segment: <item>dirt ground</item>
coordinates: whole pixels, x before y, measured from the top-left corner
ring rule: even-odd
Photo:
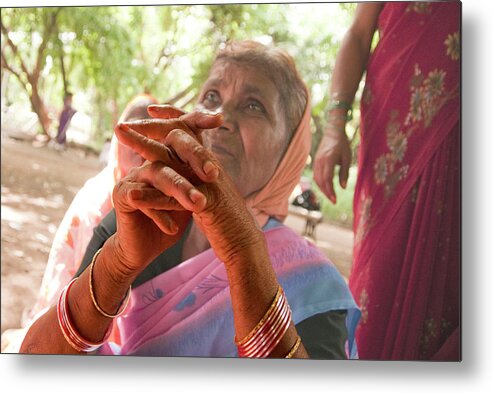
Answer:
[[[41,282],[49,252],[56,230],[73,198],[85,181],[99,172],[100,168],[95,154],[86,156],[80,151],[73,149],[60,153],[46,146],[28,141],[19,141],[6,136],[2,131],[1,148],[1,334],[7,329],[20,327],[23,311],[34,303]],[[346,278],[349,273],[353,238],[351,231],[323,223],[317,229],[317,244],[338,267]],[[290,215],[285,222],[299,233],[303,230],[304,220]]]

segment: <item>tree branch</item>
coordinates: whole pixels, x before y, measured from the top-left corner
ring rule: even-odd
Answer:
[[[37,61],[33,71],[33,75],[37,81],[42,67],[44,60],[44,52],[47,46],[49,40],[54,31],[56,31],[56,21],[57,17],[61,10],[61,7],[57,7],[55,11],[50,15],[50,19],[45,23],[45,29],[43,34],[42,41],[38,49]]]
[[[21,76],[20,73],[13,69],[7,62],[7,60],[3,51],[1,53],[1,66],[12,74],[17,77],[17,78],[21,83],[24,87],[25,82],[23,81]]]
[[[185,96],[191,91],[193,87],[193,83],[187,87],[168,100],[167,103],[174,105],[174,104]]]
[[[31,76],[31,75],[18,51],[18,50],[17,46],[13,43],[9,36],[9,31],[0,20],[0,25],[1,31],[4,35],[8,45],[11,49],[15,57],[19,60],[22,71],[26,74],[27,79],[30,80]]]

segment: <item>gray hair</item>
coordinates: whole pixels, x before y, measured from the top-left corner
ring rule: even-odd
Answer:
[[[280,95],[281,105],[286,123],[288,135],[286,146],[288,145],[303,116],[308,100],[308,94],[306,86],[300,76],[293,59],[288,53],[279,48],[267,46],[255,41],[245,40],[247,41],[233,41],[228,43],[217,55],[214,62],[221,61],[233,62],[241,64],[252,65],[263,70],[266,75],[270,77],[278,88]]]

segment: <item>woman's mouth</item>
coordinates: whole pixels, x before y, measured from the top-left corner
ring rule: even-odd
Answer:
[[[217,155],[231,158],[235,158],[235,155],[228,149],[223,145],[213,143],[211,146],[211,150]]]

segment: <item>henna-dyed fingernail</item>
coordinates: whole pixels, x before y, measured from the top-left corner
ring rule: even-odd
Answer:
[[[218,176],[219,172],[219,171],[216,165],[210,161],[206,161],[204,165],[203,166],[203,170],[206,175],[214,178]]]
[[[129,124],[123,123],[119,123],[117,126],[121,129],[125,131],[129,131],[130,129],[131,128],[127,125]]]
[[[195,189],[191,189],[189,192],[189,197],[193,204],[198,204],[200,201],[205,200],[205,196],[202,193]]]

